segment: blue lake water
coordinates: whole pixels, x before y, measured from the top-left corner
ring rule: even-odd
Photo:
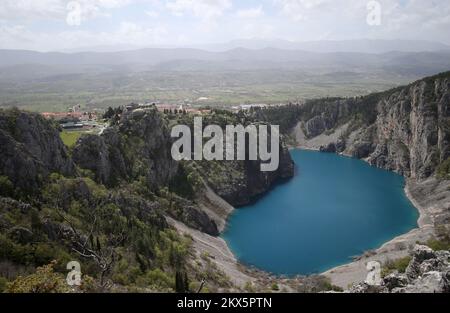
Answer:
[[[386,242],[417,227],[419,213],[406,196],[404,192],[404,178],[397,174],[372,167],[362,161],[336,155],[310,151],[294,150],[290,152],[297,167],[296,176],[291,180],[276,187],[254,204],[237,209],[230,217],[228,226],[223,236],[238,259],[242,262],[272,273],[288,275],[320,273],[329,269],[349,262],[353,256],[359,255],[368,250],[377,248]]]

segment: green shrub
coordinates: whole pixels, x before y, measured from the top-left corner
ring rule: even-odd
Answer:
[[[448,180],[450,179],[450,158],[448,158],[448,159],[441,163],[438,167],[436,171],[437,176],[441,179]]]
[[[10,293],[65,293],[69,291],[69,288],[63,275],[55,273],[53,267],[55,265],[55,261],[54,263],[41,267],[37,268],[37,271],[33,274],[23,277],[19,277],[12,282],[7,284],[6,291]]]
[[[252,282],[248,281],[247,281],[244,287],[244,290],[249,293],[254,293],[255,291],[255,289]]]
[[[274,283],[273,283],[271,287],[271,290],[274,291],[279,291],[279,287],[278,284]]]
[[[175,277],[164,272],[160,269],[156,269],[147,272],[146,274],[140,277],[136,281],[138,285],[142,287],[155,288],[158,290],[165,290],[170,289],[174,290],[175,286]]]
[[[447,238],[446,238],[442,240],[435,239],[431,239],[426,242],[426,245],[435,251],[450,250],[450,240]]]
[[[27,245],[21,245],[16,243],[2,234],[0,234],[0,259],[7,260],[20,264],[25,264],[23,265],[32,264],[33,259],[31,246]]]
[[[2,277],[0,277],[0,293],[2,293],[6,290],[8,281],[6,278]]]
[[[395,260],[390,260],[386,261],[383,267],[382,272],[382,276],[384,277],[390,274],[395,271],[398,271],[399,273],[403,273],[407,270],[406,269],[411,261],[411,256],[406,256],[406,257]]]
[[[8,197],[10,197],[14,195],[14,186],[7,176],[0,176],[0,195]]]

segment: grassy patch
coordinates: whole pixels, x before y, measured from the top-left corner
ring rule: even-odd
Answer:
[[[78,131],[64,131],[60,133],[60,136],[63,142],[67,147],[72,148],[76,143],[83,133]]]
[[[435,239],[431,239],[428,241],[427,241],[426,245],[435,251],[437,251],[450,250],[450,239],[448,238],[446,238],[441,240]]]
[[[403,273],[407,270],[406,269],[411,261],[412,258],[409,256],[403,258],[395,260],[388,260],[384,265],[382,271],[382,276],[384,277],[390,274],[395,271],[398,271],[399,273]]]

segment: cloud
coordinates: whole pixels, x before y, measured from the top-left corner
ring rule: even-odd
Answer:
[[[159,12],[152,10],[149,10],[145,11],[145,13],[148,17],[155,18],[159,17],[160,13],[159,15]]]
[[[76,48],[78,46],[129,44],[140,45],[153,45],[200,44],[244,38],[260,37],[270,39],[285,39],[300,41],[327,39],[332,40],[369,38],[376,39],[421,39],[436,40],[450,43],[450,1],[396,0],[377,0],[381,3],[382,17],[380,26],[370,26],[366,23],[368,11],[366,6],[369,1],[353,0],[264,0],[253,6],[249,6],[247,1],[237,0],[77,0],[81,7],[81,27],[68,27],[66,23],[68,15],[67,4],[72,0],[0,0],[0,47],[44,50]],[[95,19],[95,23],[83,23]],[[128,10],[120,10],[129,6]]]
[[[162,43],[167,36],[167,32],[166,28],[162,26],[151,27],[143,27],[137,24],[130,22],[122,22],[117,32],[112,37],[112,42],[106,44],[115,44],[128,43],[134,45],[153,45]]]
[[[64,1],[58,0],[41,0],[37,1],[31,0],[2,0],[0,3],[0,19],[5,20],[13,20],[45,18],[55,18],[59,17],[63,15],[65,11],[65,5]]]
[[[65,19],[67,15],[74,6],[80,9],[80,12],[82,19],[88,19],[100,16],[105,16],[109,15],[105,11],[126,6],[134,2],[136,0],[52,0],[0,0],[0,19],[8,21],[19,20],[27,21],[40,20]]]
[[[425,29],[430,27],[434,27],[438,25],[442,26],[446,25],[450,26],[450,1],[435,1],[431,2],[427,1],[410,0],[401,4],[397,1],[390,0],[381,1],[385,24],[391,30],[401,30],[408,27]]]
[[[236,16],[239,18],[246,19],[256,18],[264,16],[264,12],[262,6],[259,6],[259,7],[247,9],[239,10],[236,12]]]
[[[167,2],[166,7],[173,15],[178,16],[182,16],[186,14],[191,14],[195,16],[204,20],[210,20],[222,16],[226,11],[232,7],[232,0],[174,0]]]
[[[339,23],[339,19],[350,12],[354,12],[356,10],[361,10],[361,8],[365,8],[368,1],[354,0],[274,0],[275,5],[279,6],[282,13],[293,21],[298,22],[306,19],[310,19],[314,16],[322,16],[333,13],[337,23]]]
[[[268,24],[254,23],[250,22],[243,25],[240,29],[238,33],[240,37],[240,38],[245,39],[269,39],[273,38],[275,34],[275,30],[273,26],[274,25]]]
[[[62,31],[54,33],[38,32],[31,31],[22,25],[9,26],[0,24],[0,49],[28,49],[41,51],[64,50],[68,50],[83,46],[112,46],[116,45],[147,46],[162,44],[166,42],[168,31],[163,25],[157,25],[153,27],[144,27],[132,22],[121,22],[114,31],[108,32],[101,32],[80,30],[76,29],[68,31]]]

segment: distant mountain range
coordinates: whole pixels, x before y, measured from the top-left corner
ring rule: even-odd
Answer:
[[[384,53],[396,51],[397,52],[424,52],[450,50],[450,46],[439,42],[419,40],[370,40],[366,39],[358,40],[346,40],[338,41],[334,40],[316,41],[299,42],[283,40],[273,40],[247,39],[245,40],[235,40],[227,43],[199,46],[196,48],[219,52],[239,48],[254,49],[275,48],[287,50],[299,50],[311,52],[327,53],[342,52],[367,53]]]
[[[256,50],[270,48],[285,50],[300,50],[310,52],[328,53],[341,52],[366,53],[384,53],[396,51],[397,52],[428,52],[435,51],[450,50],[450,46],[436,41],[414,40],[371,40],[367,39],[355,40],[343,40],[339,41],[335,40],[310,41],[300,42],[277,39],[273,40],[253,39],[241,39],[222,43],[206,44],[202,44],[187,46],[155,46],[151,47],[121,44],[117,45],[107,45],[89,46],[59,52],[75,53],[84,52],[114,52],[136,50],[147,48],[163,48],[167,49],[190,48],[214,52],[223,52],[240,48]]]
[[[20,50],[0,50],[0,71],[14,74],[16,70],[21,71],[38,66],[39,72],[66,73],[86,73],[86,71],[100,72],[112,70],[133,71],[231,71],[276,69],[301,70],[310,70],[326,72],[348,71],[361,73],[386,71],[398,74],[408,73],[423,76],[450,69],[450,50],[415,52],[364,53],[358,52],[332,52],[322,53],[297,50],[270,48],[252,49],[240,48],[219,52],[215,52],[191,48],[149,48],[136,50],[113,52],[85,52],[73,53],[51,52],[46,53]]]

